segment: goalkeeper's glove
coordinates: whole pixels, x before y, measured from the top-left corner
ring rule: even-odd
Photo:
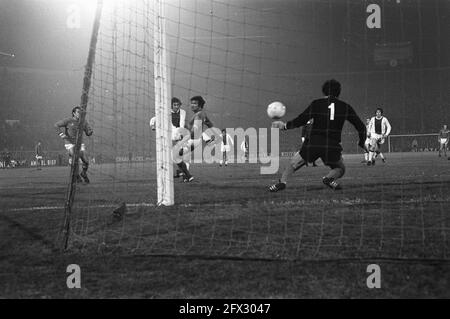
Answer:
[[[65,134],[61,132],[60,134],[59,132],[59,135],[62,139],[66,139],[67,138],[67,134],[66,136]]]
[[[272,122],[272,128],[278,128],[284,130],[288,129],[287,128],[286,125],[287,124],[282,121],[276,121]]]

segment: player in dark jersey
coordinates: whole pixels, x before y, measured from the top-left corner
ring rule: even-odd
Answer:
[[[440,130],[438,139],[439,143],[439,157],[441,157],[441,153],[443,150],[444,154],[444,157],[447,157],[446,151],[450,136],[450,132],[447,128],[447,125],[443,125],[442,129]]]
[[[69,157],[69,162],[71,162],[74,152],[77,134],[80,123],[81,111],[82,113],[81,107],[77,106],[72,109],[72,117],[67,118],[57,122],[55,125],[56,132],[64,141],[66,150],[68,151]],[[89,162],[86,152],[85,144],[82,142],[80,149],[79,157],[82,162],[82,173],[77,176],[77,181],[80,182],[82,177],[85,182],[90,183],[87,173]],[[82,128],[81,128],[87,136],[91,136],[93,133],[93,131],[86,120]]]
[[[187,129],[190,131],[191,137],[187,142],[185,146],[180,149],[179,155],[182,156],[188,152],[189,150],[192,151],[199,145],[204,141],[208,144],[214,140],[214,135],[210,137],[204,132],[204,128],[212,128],[213,124],[208,117],[204,110],[204,106],[206,102],[202,96],[193,96],[190,100],[191,109],[194,113],[191,119],[187,124]],[[183,173],[183,182],[191,182],[194,178],[190,173],[186,164],[182,159],[177,165]]]
[[[289,177],[297,170],[303,166],[320,158],[326,166],[330,166],[331,170],[322,180],[325,185],[335,190],[341,189],[341,185],[336,181],[343,176],[345,172],[345,167],[341,154],[342,150],[341,141],[342,129],[346,119],[355,127],[359,134],[359,146],[365,150],[364,144],[366,137],[366,128],[364,124],[350,105],[338,99],[341,91],[341,84],[337,81],[333,79],[325,82],[322,87],[322,91],[325,97],[315,100],[296,118],[286,123],[282,121],[273,121],[272,127],[279,128],[284,130],[297,128],[305,125],[309,120],[313,119],[313,124],[309,141],[303,144],[300,151],[296,152],[291,159],[290,165],[285,169],[279,182],[270,186],[269,191],[276,192],[285,189]]]

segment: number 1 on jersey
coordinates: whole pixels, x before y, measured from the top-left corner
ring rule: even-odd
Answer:
[[[330,109],[330,120],[334,120],[335,112],[335,105],[336,104],[332,103],[327,107]]]

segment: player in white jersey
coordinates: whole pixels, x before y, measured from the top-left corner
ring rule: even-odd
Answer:
[[[439,149],[439,157],[441,157],[442,150],[444,153],[444,157],[448,157],[447,156],[446,152],[448,143],[449,142],[450,132],[447,128],[447,125],[443,125],[443,126],[439,133],[438,140],[440,146]]]
[[[383,162],[385,162],[385,158],[381,152],[381,145],[385,143],[385,138],[390,134],[391,130],[391,126],[387,118],[383,116],[383,108],[377,108],[376,111],[375,116],[370,119],[368,133],[370,138],[377,146],[373,145],[372,150],[369,149],[369,157],[367,165],[375,165],[375,157],[380,156]]]
[[[219,164],[219,166],[225,165],[226,166],[228,165],[228,161],[227,154],[228,153],[231,151],[231,148],[234,144],[232,137],[228,134],[226,133],[226,129],[222,129],[222,134],[220,135],[221,143],[221,150],[223,157]]]
[[[174,145],[183,138],[181,133],[181,129],[185,128],[186,112],[185,110],[181,109],[182,102],[176,97],[171,98],[171,117],[172,129],[171,138]],[[156,117],[153,117],[150,121],[150,126],[152,130],[156,130]],[[183,175],[182,171],[177,169],[174,177],[177,178]],[[186,164],[189,169],[189,163],[186,163]]]
[[[371,143],[369,130],[370,118],[367,118],[366,121],[366,131],[367,133],[365,143],[366,148],[364,150],[364,159],[361,163],[367,164],[366,163],[368,162],[369,158],[369,151],[370,145]]]

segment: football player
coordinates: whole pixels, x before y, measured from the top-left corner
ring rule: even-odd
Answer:
[[[444,157],[447,157],[446,152],[447,147],[449,140],[450,132],[447,128],[447,125],[443,125],[442,129],[439,131],[439,135],[438,140],[440,146],[439,149],[439,157],[441,157],[441,153],[443,150],[444,154]]]
[[[57,133],[63,140],[65,144],[65,147],[69,155],[69,163],[72,162],[78,129],[83,130],[87,137],[93,135],[93,130],[85,119],[83,127],[80,127],[80,119],[82,110],[80,106],[77,106],[72,109],[72,116],[65,119],[59,121],[55,124],[55,128]],[[89,160],[86,152],[86,148],[84,143],[82,143],[80,149],[79,157],[82,162],[82,170],[81,174],[77,174],[77,182],[81,182],[82,177],[86,184],[90,182],[87,174],[89,164]]]
[[[208,117],[204,108],[206,102],[202,96],[195,96],[190,99],[190,103],[191,109],[194,114],[190,120],[187,124],[187,128],[190,132],[191,135],[189,140],[187,140],[179,150],[179,155],[182,156],[192,151],[203,142],[206,142],[207,145],[215,140],[215,136],[213,134],[210,138],[204,131],[204,129],[211,128],[213,127],[213,124]],[[183,182],[191,182],[194,178],[190,173],[188,167],[182,158],[178,160],[177,164],[179,168],[183,173]]]
[[[341,141],[342,129],[346,119],[355,127],[359,134],[359,146],[364,149],[364,144],[366,137],[366,128],[364,124],[350,105],[345,102],[338,99],[341,91],[341,84],[337,81],[333,79],[325,82],[322,87],[322,91],[325,96],[315,100],[296,118],[286,123],[282,121],[274,121],[271,126],[285,130],[292,129],[303,126],[312,118],[314,122],[308,141],[304,143],[299,151],[295,153],[291,159],[290,164],[284,171],[282,176],[278,183],[272,185],[268,188],[271,192],[275,192],[285,189],[289,177],[308,162],[313,162],[319,158],[321,158],[324,164],[331,169],[327,175],[322,178],[322,182],[327,186],[334,190],[338,190],[342,188],[338,181],[345,173],[345,166],[341,154],[342,150]]]
[[[373,152],[369,150],[369,158],[366,165],[375,165],[375,159],[379,154],[384,164],[386,162],[385,158],[381,152],[381,145],[385,143],[385,138],[390,134],[391,130],[391,126],[387,118],[383,116],[383,108],[377,108],[375,113],[376,115],[372,117],[369,123],[369,133],[371,139],[376,139],[377,143],[377,151]]]
[[[235,145],[234,144],[232,137],[228,134],[226,133],[226,129],[222,129],[222,134],[220,135],[221,141],[222,139],[221,146],[221,150],[223,157],[219,164],[220,168],[223,165],[227,166],[228,162],[227,153],[229,153],[231,150],[231,146]]]

